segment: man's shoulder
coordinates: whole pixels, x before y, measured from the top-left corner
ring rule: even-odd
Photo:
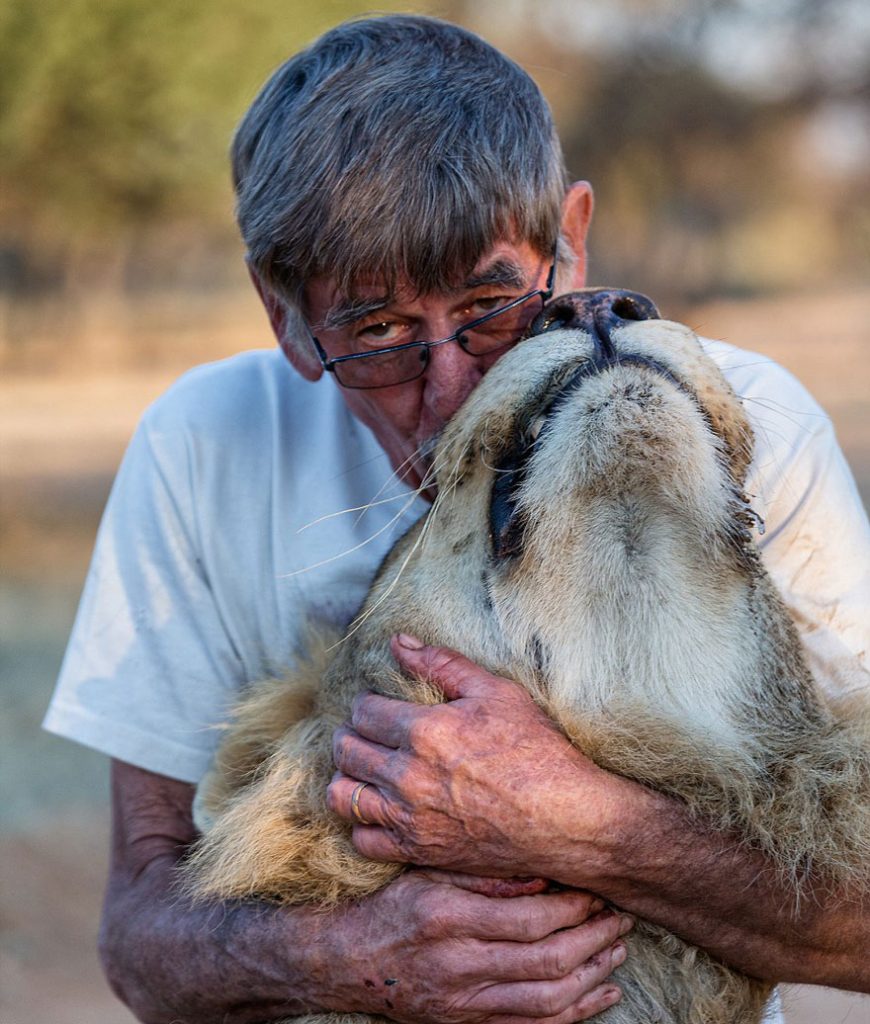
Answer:
[[[293,390],[296,382],[291,368],[278,350],[248,350],[228,358],[194,367],[177,379],[146,411],[145,420],[152,425],[180,425],[186,422],[202,422],[232,418],[247,410],[249,414],[263,408],[263,402],[273,394]]]
[[[740,397],[770,394],[786,395],[795,402],[797,412],[827,418],[825,412],[813,396],[794,375],[769,356],[730,344],[725,341],[717,341],[710,338],[699,338],[702,348],[725,375],[731,385]]]
[[[222,360],[198,366],[185,373],[145,411],[141,428],[151,436],[194,436],[204,443],[248,443],[254,438],[275,434],[286,438],[310,424],[343,416],[343,403],[338,401],[328,381],[312,385],[298,376],[278,348],[269,350],[250,350]]]
[[[788,370],[767,356],[723,341],[700,337],[700,342],[705,352],[717,365],[731,385],[737,395],[746,403],[767,400],[798,416],[827,421],[827,415],[805,386]],[[752,418],[753,410],[748,407],[747,411]]]
[[[370,431],[354,419],[335,384],[328,376],[314,383],[299,377],[279,349],[250,351],[189,370],[146,410],[128,454],[130,465],[140,472],[143,466],[156,467],[159,474],[177,486],[196,492],[226,494],[229,488],[270,484],[262,493],[264,502],[269,489],[281,491],[285,507],[300,500],[300,492],[313,486],[312,480],[322,481],[316,489],[330,491],[323,479],[338,480],[348,493],[334,499],[342,506],[367,500],[390,474],[386,458]],[[246,508],[254,499],[247,493]],[[361,488],[361,498],[353,488]]]

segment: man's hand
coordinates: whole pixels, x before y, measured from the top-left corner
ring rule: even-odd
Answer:
[[[351,725],[337,731],[334,747],[339,772],[330,785],[329,802],[335,811],[354,823],[354,844],[369,857],[491,874],[543,876],[579,889],[591,890],[634,915],[655,922],[744,972],[771,981],[792,981],[870,992],[870,971],[864,950],[870,947],[870,922],[865,891],[835,892],[823,881],[796,906],[793,891],[774,866],[731,834],[710,831],[678,802],[594,766],[550,724],[519,686],[494,676],[449,649],[419,646],[411,637],[393,641],[393,654],[408,673],[438,683],[449,703],[428,707],[366,694],[355,702]]]
[[[113,763],[113,854],[101,932],[101,951],[106,972],[117,994],[142,1021],[208,1024],[240,1024],[328,1011],[376,1013],[410,1024],[563,1024],[586,1019],[618,1001],[621,992],[606,979],[626,955],[620,940],[631,920],[603,909],[603,903],[586,892],[543,893],[541,880],[511,881],[452,875],[437,871],[409,871],[375,895],[330,912],[307,906],[283,908],[255,901],[190,905],[177,891],[177,864],[196,834],[189,814],[194,787],[117,762]]]
[[[336,730],[332,748],[338,771],[328,790],[329,807],[354,823],[353,841],[359,851],[372,859],[412,863],[490,875],[555,877],[557,853],[577,857],[579,844],[587,842],[591,856],[597,843],[606,839],[609,810],[620,785],[632,786],[599,769],[567,740],[518,684],[491,675],[459,654],[443,648],[420,648],[411,637],[394,638],[393,654],[409,673],[436,682],[450,703],[424,706],[366,693],[355,700],[350,725]],[[359,781],[371,784],[360,790]]]
[[[606,979],[625,958],[625,946],[618,938],[631,928],[631,919],[604,909],[602,901],[584,892],[566,892],[498,898],[482,894],[495,888],[487,879],[414,869],[404,874],[384,890],[342,912],[333,925],[332,942],[337,943],[335,981],[341,987],[328,998],[331,1008],[377,1013],[404,1022],[515,1024],[566,1024],[587,1019],[620,999],[620,991]],[[496,891],[504,891],[506,883],[499,883]]]

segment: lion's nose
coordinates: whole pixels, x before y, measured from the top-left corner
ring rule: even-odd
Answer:
[[[592,289],[584,291],[568,293],[550,301],[531,325],[530,335],[535,335],[562,329],[579,329],[590,334],[597,348],[606,358],[614,358],[615,353],[611,338],[612,331],[631,321],[638,321],[661,318],[653,301],[639,293],[617,289]]]

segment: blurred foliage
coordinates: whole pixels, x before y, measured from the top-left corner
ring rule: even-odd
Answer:
[[[249,4],[229,0],[0,0],[0,184],[6,199],[5,231],[8,235],[36,237],[54,244],[84,244],[174,219],[195,220],[204,225],[226,216],[230,201],[226,152],[234,125],[272,68],[335,22],[367,10],[366,2],[335,0],[314,4],[300,0],[262,0]],[[390,0],[379,5],[385,10],[408,9]]]
[[[790,287],[827,277],[861,280],[870,248],[870,15],[866,0],[720,0],[684,5],[657,0],[445,0],[415,8],[466,23],[514,56],[539,80],[554,106],[572,173],[593,180],[598,198],[591,264],[593,281],[623,283],[682,298],[698,298],[715,292]],[[226,150],[234,125],[272,68],[332,24],[368,9],[366,2],[279,0],[0,0],[0,187],[5,198],[0,253],[8,290],[64,289],[174,280],[218,281],[233,234]],[[409,4],[381,2],[380,10],[410,10]]]
[[[666,302],[686,302],[718,295],[738,295],[870,280],[870,5],[861,0],[713,0],[689,5],[660,0],[512,0],[513,25],[523,25],[522,48],[503,19],[496,19],[497,0],[477,0],[471,25],[520,59],[535,74],[553,103],[572,176],[591,180],[596,190],[596,210],[590,242],[590,283],[634,286]]]
[[[802,285],[817,278],[861,278],[868,268],[870,196],[867,178],[825,167],[819,155],[812,154],[806,138],[817,104],[800,97],[761,100],[728,88],[698,65],[674,62],[625,66],[610,61],[597,67],[586,114],[573,119],[562,134],[571,171],[595,182],[599,206],[592,243],[595,279],[617,279],[685,300]]]

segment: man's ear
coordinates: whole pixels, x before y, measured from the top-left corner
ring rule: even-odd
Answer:
[[[569,288],[585,288],[587,263],[586,240],[594,206],[594,199],[591,185],[584,180],[572,184],[567,191],[563,201],[561,225],[562,235],[576,255],[576,260],[568,284]]]
[[[307,339],[294,339],[290,337],[288,329],[294,318],[289,315],[284,301],[263,281],[255,269],[247,262],[248,273],[267,313],[272,330],[285,356],[301,376],[310,381],[316,381],[322,376],[323,370],[315,351]],[[310,350],[305,348],[306,341]]]

